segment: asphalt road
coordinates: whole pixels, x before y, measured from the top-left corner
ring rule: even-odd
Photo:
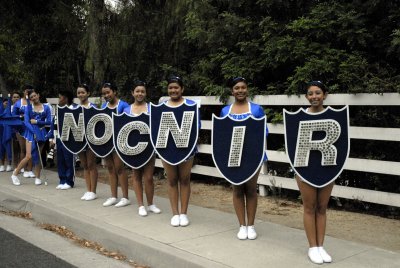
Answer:
[[[76,267],[41,249],[6,231],[2,228],[0,228],[0,267],[9,268],[13,267],[17,268],[36,267],[46,267],[69,268]]]

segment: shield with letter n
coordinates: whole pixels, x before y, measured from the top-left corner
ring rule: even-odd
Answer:
[[[186,104],[185,102],[180,105],[175,107],[168,106],[165,102],[158,105],[151,104],[150,109],[150,137],[154,148],[160,158],[171,165],[178,165],[187,159],[194,152],[197,141],[199,128],[198,125],[198,107],[196,103],[192,105]]]
[[[56,118],[57,128],[60,140],[67,150],[74,154],[77,154],[83,150],[87,144],[87,141],[85,135],[85,131],[84,116],[82,111],[82,107],[70,108],[67,106],[57,106],[57,113]]]
[[[107,107],[102,109],[98,109],[95,107],[91,107],[89,108],[83,108],[84,118],[84,122],[86,127],[85,134],[87,141],[87,143],[91,150],[99,157],[105,157],[113,151],[114,147],[112,138],[113,134],[112,113],[117,111],[115,108],[111,109]]]
[[[150,160],[154,154],[154,150],[150,140],[149,119],[149,115],[143,113],[137,116],[129,115],[125,113],[118,115],[113,112],[113,122],[114,132],[113,137],[114,147],[117,153],[123,162],[134,169],[138,169],[145,165]]]
[[[349,128],[349,114],[348,105],[338,110],[328,107],[324,111],[317,113],[308,113],[302,108],[295,112],[284,111],[285,139],[286,149],[289,160],[292,167],[301,179],[312,186],[320,188],[329,184],[339,176],[343,169],[349,154],[350,149]]]
[[[221,118],[213,115],[212,122],[212,156],[215,165],[224,178],[234,185],[239,185],[244,183],[251,179],[256,174],[263,162],[265,150],[266,124],[266,117],[256,118],[252,116],[239,120],[233,119],[227,115]]]

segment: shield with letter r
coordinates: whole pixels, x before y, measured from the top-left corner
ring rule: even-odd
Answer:
[[[71,108],[67,106],[57,106],[57,113],[56,117],[57,129],[60,139],[60,140],[67,150],[74,154],[80,153],[87,145],[87,141],[85,135],[85,130],[84,117],[82,107]]]
[[[117,114],[113,113],[113,136],[114,148],[121,159],[125,164],[134,169],[138,169],[145,165],[150,160],[154,154],[154,150],[150,140],[149,119],[149,115],[144,113],[137,116],[125,114],[127,113]]]
[[[160,158],[171,165],[178,165],[184,161],[193,154],[196,149],[199,129],[199,115],[197,103],[192,104],[188,104],[184,102],[178,106],[174,107],[168,105],[164,102],[157,105],[151,103],[150,110],[150,137],[154,148]]]
[[[266,125],[266,117],[256,118],[252,116],[240,120],[232,118],[228,115],[224,117],[218,117],[213,114],[212,123],[212,155],[214,163],[216,167],[226,180],[235,185],[239,185],[244,183],[251,179],[258,171],[262,164],[264,159],[265,149]]]
[[[116,112],[116,108],[111,109],[107,107],[100,109],[93,107],[88,108],[83,108],[84,116],[84,121],[86,129],[85,133],[88,145],[93,152],[99,157],[105,157],[111,153],[114,148],[112,136],[113,136],[113,132],[112,113]]]
[[[295,112],[284,111],[285,142],[287,155],[291,166],[300,178],[307,183],[315,187],[321,188],[331,183],[339,176],[343,169],[349,154],[350,149],[349,126],[349,110],[347,105],[341,109],[335,109],[328,107],[320,113],[309,113],[302,108]]]

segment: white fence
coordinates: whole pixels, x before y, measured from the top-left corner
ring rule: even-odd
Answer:
[[[341,106],[345,105],[354,106],[400,106],[400,94],[396,93],[385,93],[383,94],[330,94],[325,103],[326,105]],[[333,189],[332,196],[392,206],[400,207],[400,193],[391,193],[337,185]],[[356,158],[349,158],[346,163],[344,169],[354,171],[392,175],[399,176],[395,179],[400,179],[400,162],[384,161]],[[350,127],[350,138],[355,139],[370,140],[391,141],[400,142],[400,128],[392,128],[357,127]],[[266,107],[281,106],[307,106],[308,103],[304,96],[270,95],[272,96],[257,96],[252,100],[256,103]],[[293,178],[280,177],[267,174],[265,167],[258,178],[260,195],[265,196],[267,193],[265,186],[279,187],[285,189],[298,190],[296,182]],[[192,173],[222,178],[217,169],[212,166],[195,165],[192,170]],[[267,150],[268,160],[270,162],[288,163],[288,159],[285,152],[271,150]],[[200,100],[202,106],[223,106],[218,97],[210,96],[197,96],[189,98]],[[268,124],[269,133],[283,135],[284,131],[282,124]],[[211,154],[211,145],[207,144],[199,144],[199,152],[205,154]],[[211,131],[211,121],[202,120],[202,129]],[[55,104],[59,100],[55,99],[48,99],[49,103]],[[161,161],[157,158],[156,167],[162,167]],[[234,101],[231,97],[228,103]]]
[[[345,105],[354,106],[400,106],[400,94],[394,93],[386,93],[384,94],[330,94],[325,102],[326,105],[341,106]],[[400,207],[400,194],[349,187],[337,185],[333,188],[332,196],[350,199],[356,199],[362,201]],[[400,180],[400,162],[383,161],[357,158],[349,158],[346,163],[344,169],[348,170],[382,174],[397,175]],[[357,139],[370,140],[393,141],[400,142],[400,128],[355,127],[350,127],[350,139]],[[273,96],[256,96],[252,101],[265,107],[282,106],[307,106],[308,103],[304,96],[271,95]],[[280,187],[284,189],[298,190],[296,182],[293,178],[290,178],[268,175],[265,167],[259,177],[258,181],[261,195],[265,196],[267,193],[265,186]],[[195,165],[192,170],[192,173],[223,178],[216,168],[212,166]],[[279,151],[267,150],[268,160],[270,162],[288,163],[288,158],[285,152]],[[201,100],[201,106],[223,106],[218,97],[210,96],[196,96],[188,98],[197,99]],[[268,124],[269,133],[283,135],[284,131],[283,124]],[[212,154],[211,145],[207,144],[199,144],[199,153]],[[211,131],[211,121],[202,120],[202,129]],[[161,161],[157,160],[156,167],[162,167]],[[231,97],[228,103],[234,101]]]

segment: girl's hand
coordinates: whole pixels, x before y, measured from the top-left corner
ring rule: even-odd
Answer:
[[[37,124],[37,120],[35,119],[30,119],[30,123],[33,124]]]

